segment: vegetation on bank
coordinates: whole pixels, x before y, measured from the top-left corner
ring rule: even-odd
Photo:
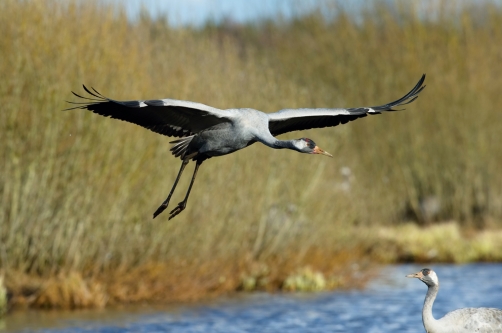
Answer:
[[[101,306],[116,302],[155,300],[189,300],[236,290],[265,289],[316,289],[319,284],[329,287],[351,287],[355,272],[368,269],[370,262],[431,261],[467,262],[476,260],[499,261],[502,256],[502,147],[501,82],[502,8],[486,4],[459,8],[444,0],[429,17],[422,14],[425,9],[378,2],[357,17],[341,12],[335,2],[290,21],[267,21],[252,25],[239,25],[229,22],[197,28],[172,28],[169,23],[144,16],[131,23],[121,9],[96,2],[24,1],[0,1],[0,106],[0,199],[0,265],[12,303],[48,307]],[[286,134],[284,138],[308,137],[337,157],[333,159],[273,150],[258,144],[229,156],[212,159],[202,166],[186,211],[170,222],[166,216],[151,220],[152,213],[166,196],[181,163],[170,156],[168,139],[136,126],[81,111],[62,112],[73,90],[79,92],[82,82],[115,99],[168,98],[196,101],[219,108],[250,107],[270,112],[285,108],[377,105],[394,99],[407,92],[424,72],[428,74],[426,91],[404,112],[368,117],[340,127]],[[182,197],[189,179],[183,179],[172,203]]]
[[[7,299],[7,291],[4,285],[4,277],[1,271],[0,274],[0,317],[2,317],[7,311],[8,304]]]

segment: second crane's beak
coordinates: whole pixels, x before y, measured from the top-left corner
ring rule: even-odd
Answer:
[[[325,155],[331,157],[332,157],[334,156],[329,153],[321,149],[317,146],[315,146],[313,150],[313,153],[316,154],[320,154]]]
[[[423,277],[423,275],[421,271],[413,274],[406,275],[407,278],[419,278]]]

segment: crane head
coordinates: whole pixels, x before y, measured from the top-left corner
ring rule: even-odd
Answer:
[[[418,272],[413,274],[406,275],[406,277],[411,278],[417,278],[423,282],[428,286],[440,285],[439,284],[439,283],[436,273],[432,270],[428,268],[424,268]]]
[[[333,157],[331,154],[323,150],[316,145],[314,141],[308,138],[301,138],[297,140],[296,139],[297,143],[294,145],[298,147],[298,151],[305,153],[327,155],[325,156]]]

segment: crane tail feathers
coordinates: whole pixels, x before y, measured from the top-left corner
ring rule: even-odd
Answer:
[[[179,157],[183,160],[185,157],[190,143],[195,136],[196,135],[192,135],[190,136],[185,137],[169,142],[174,145],[170,148],[170,150],[175,157]]]

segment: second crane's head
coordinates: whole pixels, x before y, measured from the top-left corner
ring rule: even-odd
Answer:
[[[406,277],[413,278],[417,278],[423,282],[428,286],[432,286],[439,285],[438,277],[434,271],[428,268],[425,268],[416,273],[407,275]]]
[[[314,141],[308,138],[299,138],[301,139],[293,140],[293,144],[296,150],[303,153],[314,154],[320,154],[325,155],[330,157],[334,157],[332,155],[325,151],[321,149],[316,145]]]

